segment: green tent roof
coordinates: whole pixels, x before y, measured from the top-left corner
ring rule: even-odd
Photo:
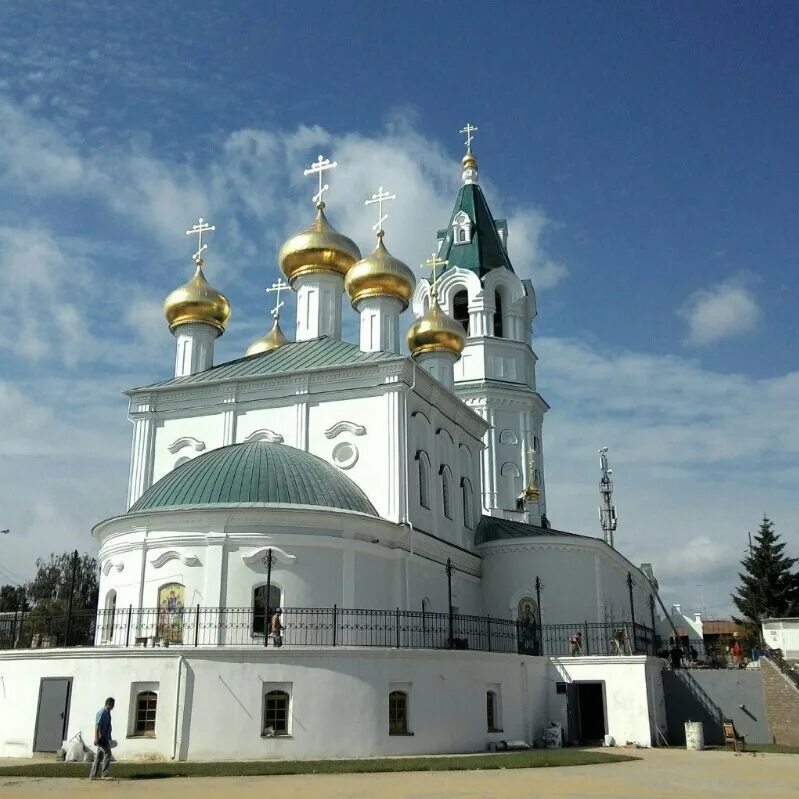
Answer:
[[[335,508],[378,516],[375,509],[364,493],[355,483],[333,466],[320,458],[287,445],[258,440],[212,450],[177,467],[148,489],[130,509],[129,513],[166,508],[223,504],[286,504]]]
[[[192,375],[171,378],[135,390],[147,390],[216,382],[240,378],[255,377],[281,373],[301,371],[401,358],[402,356],[387,352],[364,352],[356,345],[322,336],[316,339],[288,343],[276,349],[223,363]]]
[[[475,272],[481,278],[490,271],[496,268],[503,268],[513,271],[510,260],[497,231],[497,225],[503,222],[495,222],[480,186],[476,184],[466,184],[461,187],[447,228],[440,251],[439,257],[449,262],[442,272],[455,266]],[[468,243],[454,244],[452,226],[455,216],[461,211],[465,212],[472,223],[472,236]]]

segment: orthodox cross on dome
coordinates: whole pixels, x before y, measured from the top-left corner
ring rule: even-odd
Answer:
[[[531,446],[527,449],[528,467],[528,485],[535,486],[535,482],[534,478],[535,474],[535,460],[536,450]]]
[[[324,206],[322,199],[324,192],[329,189],[329,184],[323,184],[323,173],[328,170],[333,169],[337,167],[337,162],[332,162],[320,154],[315,162],[311,164],[310,168],[304,170],[304,175],[307,176],[313,174],[318,174],[318,193],[313,196],[313,200],[317,207]]]
[[[215,226],[207,224],[207,221],[200,217],[197,223],[193,225],[191,229],[186,231],[187,236],[198,235],[198,248],[192,257],[197,265],[201,264],[202,260],[202,254],[207,248],[207,244],[202,244],[203,233],[215,231]]]
[[[437,295],[437,284],[438,278],[437,271],[438,267],[445,267],[448,263],[448,261],[438,257],[437,253],[434,252],[431,258],[426,261],[421,268],[430,270],[432,273],[431,296],[436,299]]]
[[[467,122],[467,123],[459,132],[466,135],[466,143],[467,153],[471,153],[471,144],[474,138],[472,134],[473,132],[477,132],[478,128],[474,126]]]
[[[275,306],[271,312],[272,316],[276,321],[279,317],[280,308],[286,303],[280,301],[280,292],[289,289],[289,284],[280,278],[264,291],[268,294],[271,293],[276,293],[276,302]]]
[[[383,223],[388,219],[388,214],[383,215],[383,202],[393,201],[397,198],[397,194],[390,194],[384,190],[383,186],[379,186],[377,194],[372,194],[372,199],[364,201],[364,205],[367,206],[378,203],[378,220],[376,224],[372,226],[372,230],[378,233],[378,237],[382,237],[383,233]]]

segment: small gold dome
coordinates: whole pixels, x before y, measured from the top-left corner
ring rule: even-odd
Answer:
[[[464,156],[462,160],[462,165],[463,169],[477,169],[478,167],[477,160],[473,153],[467,152]]]
[[[270,351],[280,347],[290,342],[284,335],[279,325],[279,320],[275,318],[271,329],[266,335],[256,340],[246,349],[245,356],[253,355]]]
[[[170,293],[164,303],[164,313],[171,332],[181,325],[197,323],[206,324],[214,327],[222,334],[230,317],[231,311],[230,304],[226,297],[215,289],[207,282],[202,269],[203,261],[198,259],[194,276],[185,284]]]
[[[406,309],[415,287],[415,276],[408,266],[388,252],[383,241],[383,231],[379,232],[377,246],[370,255],[357,262],[348,272],[345,279],[345,288],[354,307],[359,300],[370,297],[390,297],[398,299],[402,304],[402,311]]]
[[[432,302],[425,314],[417,319],[411,326],[406,335],[406,342],[409,350],[413,356],[434,352],[449,352],[459,356],[464,348],[466,341],[466,336],[463,327],[440,308],[436,296],[433,295]]]
[[[354,263],[362,257],[357,246],[352,240],[335,230],[326,219],[324,212],[324,203],[319,203],[317,217],[310,226],[288,239],[281,247],[278,258],[281,270],[290,283],[300,276],[317,272],[330,272],[345,276]]]

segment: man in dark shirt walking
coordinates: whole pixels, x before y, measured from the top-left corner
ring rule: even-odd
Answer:
[[[97,748],[89,776],[90,780],[95,779],[99,771],[102,778],[108,777],[111,759],[111,735],[112,731],[111,714],[115,704],[114,698],[110,697],[105,700],[104,708],[97,712],[94,736],[94,744]]]

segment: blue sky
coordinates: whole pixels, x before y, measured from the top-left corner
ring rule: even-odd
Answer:
[[[608,444],[617,478],[621,547],[634,561],[652,560],[669,594],[691,606],[702,583],[707,604],[722,613],[747,532],[766,509],[797,552],[796,481],[799,474],[796,337],[799,156],[799,13],[792,4],[424,3],[177,3],[128,4],[11,2],[0,8],[0,265],[7,306],[0,323],[0,412],[12,423],[0,442],[0,526],[15,529],[0,566],[18,578],[30,573],[32,554],[85,545],[90,524],[119,510],[124,497],[130,431],[119,389],[168,375],[173,345],[160,315],[159,301],[188,274],[190,249],[183,231],[200,214],[218,226],[208,254],[208,277],[234,304],[232,326],[218,347],[219,358],[235,357],[267,326],[263,288],[276,277],[275,256],[282,238],[308,222],[312,189],[301,171],[321,151],[339,160],[329,199],[331,220],[367,248],[371,221],[360,203],[380,182],[400,195],[387,226],[387,244],[411,265],[430,252],[457,190],[462,124],[475,123],[482,182],[495,215],[509,217],[511,254],[518,272],[533,278],[540,300],[535,330],[540,390],[552,406],[545,428],[550,515],[556,525],[594,533],[598,446]]]

